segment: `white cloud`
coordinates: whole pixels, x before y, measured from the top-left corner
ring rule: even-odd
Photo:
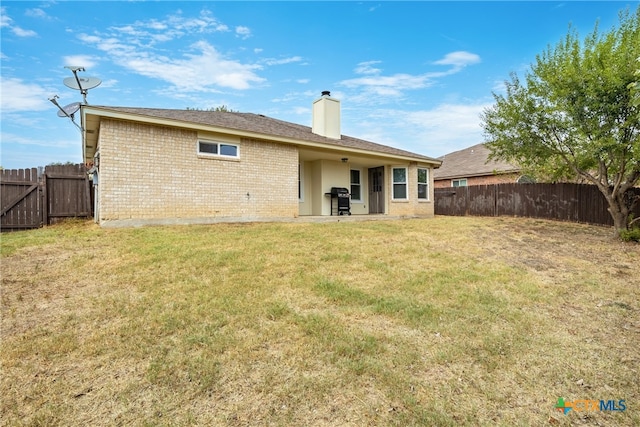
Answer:
[[[147,38],[162,41],[171,40],[182,37],[186,35],[201,34],[209,34],[219,32],[226,32],[230,31],[228,26],[219,22],[209,11],[203,10],[197,18],[185,17],[180,13],[167,17],[164,21],[153,20],[131,24]]]
[[[124,25],[126,26],[116,27],[112,27],[112,29],[120,33],[122,33],[131,36],[139,36],[148,34],[146,32],[141,30],[137,30],[134,26],[130,25]]]
[[[131,24],[127,24],[120,26],[114,26],[109,28],[111,33],[101,38],[118,40],[125,35],[126,45],[135,46],[141,48],[148,48],[157,44],[181,38],[188,35],[201,34],[209,34],[219,32],[229,32],[228,26],[221,23],[207,11],[202,11],[198,17],[193,18],[185,17],[179,12],[162,20],[153,19],[145,21],[137,21]],[[87,38],[92,36],[84,36]]]
[[[160,89],[163,93],[178,96],[178,92],[215,92],[223,88],[241,90],[248,89],[254,85],[263,83],[265,79],[257,75],[256,71],[263,68],[258,64],[246,64],[226,57],[207,41],[201,40],[191,45],[179,56],[174,49],[157,49],[155,45],[188,35],[230,31],[228,27],[220,22],[207,11],[203,11],[195,18],[185,17],[178,13],[161,20],[138,21],[134,23],[110,28],[109,34],[79,34],[80,40],[106,53],[106,59],[135,73],[167,82],[172,87]],[[298,56],[273,61],[267,65],[300,61]],[[245,27],[236,27],[236,33],[249,36],[250,30]]]
[[[382,71],[380,69],[372,67],[372,66],[376,64],[381,63],[381,61],[366,61],[368,62],[363,62],[359,63],[357,67],[353,70],[357,74],[378,74]]]
[[[116,60],[120,60],[124,59],[128,55],[132,55],[136,54],[136,47],[128,44],[122,43],[119,39],[111,37],[112,38],[103,39],[97,38],[96,46],[98,49],[111,54],[112,58]],[[81,35],[81,39],[84,41],[93,39],[94,37],[90,36],[83,39]]]
[[[22,29],[22,28],[17,26],[13,26],[11,29],[12,32],[19,37],[34,37],[38,35],[35,31]]]
[[[65,66],[80,66],[88,69],[93,67],[98,63],[94,57],[87,55],[72,55],[70,56],[64,56],[63,61]]]
[[[113,58],[114,61],[139,74],[169,82],[177,89],[183,91],[204,91],[213,90],[212,86],[217,86],[241,90],[250,88],[253,83],[261,83],[265,80],[252,71],[261,67],[253,65],[245,65],[238,62],[226,59],[219,54],[215,48],[206,42],[202,41],[194,44],[191,48],[199,50],[199,54],[187,54],[181,59],[173,59],[144,52],[133,53],[124,58]]]
[[[237,26],[235,30],[237,36],[243,38],[241,39],[246,39],[250,37],[252,34],[251,35],[251,31],[248,27],[242,26]]]
[[[429,85],[429,77],[425,75],[396,74],[391,76],[371,75],[372,76],[350,79],[341,81],[339,84],[350,88],[363,88],[367,93],[382,96],[387,96],[398,97],[402,95],[405,90],[414,90],[424,88]]]
[[[363,113],[355,112],[349,112],[354,118],[345,123],[344,133],[350,135],[433,157],[438,157],[447,153],[471,146],[483,141],[480,115],[490,104],[480,100],[476,100],[465,103],[443,103],[430,109],[411,111],[406,109],[370,108]]]
[[[159,22],[155,20],[151,20],[147,25],[148,28],[153,30],[162,31],[166,30],[168,26],[165,23]]]
[[[483,132],[480,115],[484,110],[493,104],[487,103],[472,103],[470,104],[442,104],[431,110],[408,112],[404,112],[401,119],[403,123],[413,128],[416,135],[420,135],[420,139],[434,149],[435,155],[441,155],[482,142],[483,138]]]
[[[224,32],[229,31],[228,26],[218,21],[209,11],[203,10],[198,18],[186,18],[180,15],[180,14],[169,17],[167,24],[169,28],[173,28],[179,31],[185,31],[188,33],[198,32],[199,33]]]
[[[403,112],[404,119],[423,131],[429,132],[436,131],[440,129],[454,130],[458,132],[473,132],[478,129],[478,124],[480,121],[480,113],[491,104],[479,103],[481,104],[442,104],[431,110],[411,112]]]
[[[441,65],[451,65],[456,68],[460,68],[481,62],[480,58],[478,55],[464,51],[457,51],[446,54],[444,58],[434,62],[434,64]]]
[[[447,54],[444,58],[434,62],[434,64],[441,65],[450,65],[451,69],[441,72],[431,72],[415,75],[403,73],[399,73],[388,76],[382,75],[382,70],[373,66],[380,63],[382,61],[368,61],[359,63],[354,70],[355,73],[366,76],[341,81],[339,84],[353,89],[362,89],[364,93],[354,98],[361,101],[364,97],[379,96],[398,98],[402,97],[405,91],[423,89],[433,85],[435,79],[457,73],[462,70],[465,66],[480,62],[480,56],[467,52],[459,51]]]
[[[498,94],[505,94],[506,92],[506,87],[504,79],[499,81],[495,81],[492,87],[492,92]]]
[[[110,80],[106,80],[101,83],[101,88],[116,88],[119,82],[117,79],[108,79]]]
[[[311,114],[311,109],[306,107],[294,107],[293,109],[293,113],[297,115],[301,115],[310,116]]]
[[[32,37],[37,36],[37,32],[30,30],[26,30],[18,26],[13,24],[13,19],[6,14],[6,8],[2,7],[0,10],[0,28],[7,28],[17,36],[20,37]]]
[[[278,59],[274,59],[270,58],[263,61],[266,65],[280,65],[298,62],[302,62],[303,58],[299,56],[295,56],[293,57]]]
[[[25,11],[25,15],[29,17],[43,19],[47,20],[51,20],[51,17],[48,15],[46,13],[43,9],[39,8],[35,8],[33,9],[28,9]]]
[[[9,112],[34,111],[40,111],[49,109],[51,105],[49,104],[48,99],[52,94],[48,89],[33,83],[24,83],[21,79],[15,78],[6,78],[0,75],[0,86],[2,95],[0,104],[3,114]]]
[[[0,28],[9,27],[10,27],[13,20],[7,15],[5,7],[0,7]]]
[[[78,35],[78,38],[82,41],[88,44],[96,44],[101,42],[101,38],[97,36],[93,35],[90,35],[82,33]]]

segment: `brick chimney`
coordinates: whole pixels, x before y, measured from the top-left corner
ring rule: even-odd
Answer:
[[[340,101],[331,97],[329,91],[323,91],[320,98],[313,102],[312,117],[312,132],[319,135],[334,139],[341,139],[340,122]]]

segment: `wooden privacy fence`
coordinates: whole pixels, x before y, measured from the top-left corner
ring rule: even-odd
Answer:
[[[608,205],[605,198],[595,185],[566,183],[552,184],[528,184],[506,183],[507,184],[484,185],[435,189],[435,215],[472,216],[517,216],[561,220],[602,225],[613,225],[613,221],[607,209]],[[640,187],[629,190],[629,196],[640,196]],[[640,216],[640,201],[634,208],[634,217]]]
[[[92,217],[91,187],[85,167],[82,163],[73,165],[54,165],[40,168],[5,170],[0,171],[0,206],[1,212],[0,231],[10,231],[24,229],[37,228],[43,225],[51,224],[68,217]]]

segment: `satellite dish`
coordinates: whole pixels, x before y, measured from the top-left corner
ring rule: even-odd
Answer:
[[[75,102],[60,108],[60,111],[56,112],[59,117],[71,117],[80,109],[81,103],[79,102]]]
[[[82,132],[83,128],[74,122],[74,114],[81,108],[82,104],[86,105],[87,103],[86,97],[87,97],[88,90],[99,86],[102,82],[100,79],[92,77],[78,77],[78,71],[85,71],[84,67],[80,66],[64,66],[71,70],[74,76],[69,78],[65,78],[63,82],[66,86],[72,89],[79,90],[83,97],[83,103],[77,102],[69,104],[63,107],[58,104],[57,99],[59,99],[58,95],[54,95],[49,99],[59,110],[57,113],[58,117],[68,117],[74,125]]]
[[[68,87],[76,90],[85,91],[99,86],[103,82],[99,78],[91,77],[68,77],[63,80],[63,83]]]
[[[75,126],[82,132],[83,129],[76,123],[75,123],[73,115],[80,107],[81,103],[73,103],[66,106],[62,107],[58,104],[57,100],[59,97],[55,95],[48,99],[56,106],[59,110],[57,114],[60,117],[68,117]]]

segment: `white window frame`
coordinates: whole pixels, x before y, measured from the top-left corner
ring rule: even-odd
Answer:
[[[417,169],[417,197],[419,201],[429,201],[430,199],[430,173],[429,168],[419,167]],[[420,175],[420,171],[423,170],[426,172],[426,182],[421,182],[419,181]],[[422,185],[426,186],[426,197],[420,197],[420,186]]]
[[[405,201],[409,199],[408,172],[408,168],[404,166],[393,166],[391,169],[391,186],[392,200]],[[396,197],[395,192],[395,186],[400,184],[404,184],[405,188],[405,197],[400,198]],[[397,169],[403,169],[405,172],[405,181],[401,182],[396,182],[394,172]]]
[[[468,182],[466,178],[462,178],[460,179],[452,179],[451,182],[451,186],[454,187],[463,187],[468,186]],[[458,182],[458,184],[457,186],[453,183]]]
[[[203,139],[198,139],[196,147],[198,157],[210,158],[225,159],[240,159],[240,145],[223,141],[219,141]],[[236,155],[221,154],[221,146],[227,146],[234,147],[236,151]],[[216,145],[216,153],[210,153],[205,151],[201,151],[201,144]]]
[[[363,185],[362,184],[362,177],[363,175],[361,169],[353,168],[351,168],[350,171],[350,189],[349,187],[350,193],[353,186],[356,185],[359,187],[360,191],[360,196],[358,199],[354,199],[352,193],[351,196],[351,201],[356,203],[361,202],[363,201],[362,196]],[[351,182],[351,172],[354,171],[358,172],[359,177],[359,181],[360,182],[356,183]]]

